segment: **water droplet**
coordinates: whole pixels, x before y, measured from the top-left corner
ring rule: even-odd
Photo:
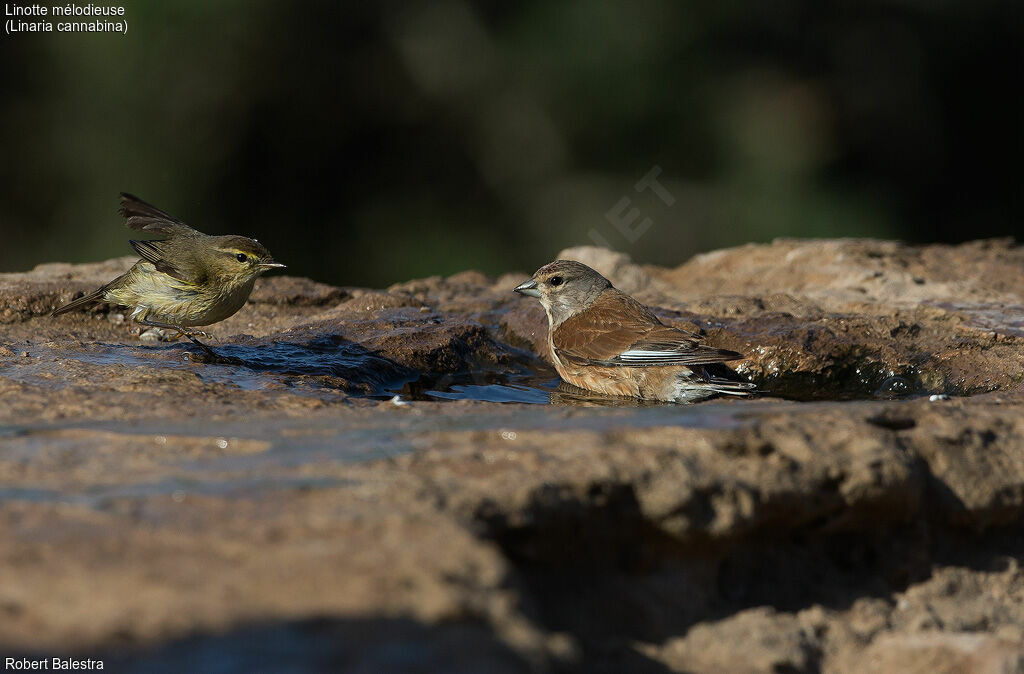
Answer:
[[[883,381],[879,388],[874,392],[874,396],[879,398],[892,399],[908,395],[913,391],[910,382],[901,377],[895,376],[891,376]]]

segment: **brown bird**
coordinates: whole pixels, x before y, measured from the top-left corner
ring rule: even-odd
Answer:
[[[514,291],[540,299],[549,320],[548,344],[557,372],[563,380],[577,387],[608,395],[684,403],[693,402],[718,394],[744,396],[752,393],[755,385],[744,381],[723,363],[744,358],[742,354],[705,345],[699,335],[663,324],[651,311],[631,297],[615,289],[610,282],[590,267],[574,261],[557,260],[540,268],[531,279],[516,287]]]

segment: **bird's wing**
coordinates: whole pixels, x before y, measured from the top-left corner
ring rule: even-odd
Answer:
[[[734,351],[708,346],[698,337],[674,328],[665,326],[659,329],[653,330],[644,337],[631,344],[628,348],[609,360],[609,364],[638,366],[659,365],[700,365],[725,362],[743,359],[743,355]]]
[[[704,345],[699,335],[662,324],[648,309],[631,298],[613,289],[608,289],[591,307],[560,324],[552,334],[552,343],[559,358],[579,363],[612,366],[634,366],[696,365],[725,362],[744,358],[740,353]]]
[[[190,273],[190,268],[195,268],[195,265],[174,264],[168,260],[168,256],[165,250],[167,243],[161,240],[147,241],[130,240],[130,245],[143,259],[153,264],[158,271],[188,283],[197,283],[201,280],[194,273]],[[180,257],[179,254],[173,257]]]
[[[186,236],[190,237],[199,236],[198,232],[174,217],[144,201],[128,193],[121,193],[121,206],[119,211],[124,218],[128,228],[163,235],[169,238]]]

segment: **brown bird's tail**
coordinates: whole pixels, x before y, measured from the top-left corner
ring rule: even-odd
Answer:
[[[108,286],[104,286],[96,290],[66,304],[54,310],[50,315],[51,317],[63,314],[95,303],[103,300],[103,296]]]
[[[754,395],[758,392],[755,384],[745,380],[733,370],[721,363],[712,363],[697,367],[691,367],[691,371],[697,376],[685,380],[686,386],[694,386],[720,395],[743,396]]]
[[[753,395],[758,393],[755,384],[748,382],[739,382],[717,379],[712,379],[707,384],[708,389],[717,393],[726,395],[743,396]]]

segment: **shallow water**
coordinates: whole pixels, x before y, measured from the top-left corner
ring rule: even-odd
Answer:
[[[400,386],[415,375],[370,352],[350,344],[332,345],[327,340],[303,345],[283,342],[257,346],[218,345],[213,348],[221,359],[213,363],[195,346],[180,343],[156,346],[98,343],[77,344],[74,349],[51,348],[40,352],[42,356],[5,367],[0,361],[0,374],[27,383],[57,387],[74,384],[67,375],[68,362],[76,362],[88,366],[122,366],[130,368],[152,368],[193,373],[204,382],[231,386],[246,390],[261,390],[285,387],[295,392],[313,395],[341,390],[352,393],[381,394]]]
[[[651,427],[736,428],[790,403],[770,398],[712,400],[692,406],[604,397],[566,385],[548,365],[524,352],[521,360],[471,371],[446,374],[417,373],[355,345],[326,337],[304,343],[216,344],[217,361],[212,363],[196,346],[181,343],[153,346],[101,343],[37,346],[27,358],[0,360],[0,376],[49,389],[89,386],[102,390],[103,382],[111,377],[161,386],[161,377],[187,375],[225,391],[286,392],[338,402],[359,398],[380,401],[371,414],[301,418],[282,415],[241,420],[205,419],[69,422],[0,426],[3,451],[0,460],[33,462],[49,453],[55,466],[93,465],[91,469],[109,475],[109,482],[82,488],[55,472],[27,485],[0,487],[0,503],[15,501],[62,503],[103,510],[128,502],[196,497],[254,498],[273,493],[337,488],[347,483],[346,465],[401,456],[434,444],[438,433],[497,433],[515,452],[517,435],[534,431],[606,431]],[[891,374],[868,399],[890,399],[914,394],[913,384],[895,374]],[[143,469],[103,463],[106,459],[93,453],[97,446],[140,453]],[[460,401],[491,403],[450,410],[430,404]],[[804,411],[837,402],[802,403]]]
[[[67,373],[69,361],[89,366],[122,366],[130,368],[155,368],[193,373],[204,382],[254,391],[286,388],[292,393],[316,396],[335,396],[339,389],[350,395],[385,400],[422,401],[464,400],[499,403],[540,404],[603,404],[613,406],[636,407],[638,402],[601,396],[563,385],[554,370],[538,359],[529,366],[516,364],[501,370],[488,369],[431,376],[413,372],[355,346],[346,345],[278,343],[258,346],[226,345],[214,347],[221,360],[212,363],[195,347],[183,344],[144,346],[92,343],[71,350],[51,349],[45,356],[4,369],[0,361],[0,373],[16,381],[57,388],[74,383]]]
[[[661,404],[602,396],[563,384],[551,366],[525,353],[518,362],[447,374],[418,373],[354,344],[327,336],[304,343],[272,342],[255,345],[225,344],[213,346],[219,358],[214,361],[193,345],[184,342],[154,346],[102,343],[77,344],[73,349],[48,348],[37,358],[6,365],[0,360],[0,374],[25,383],[58,388],[76,383],[67,371],[69,362],[84,366],[137,368],[190,372],[207,383],[254,391],[285,389],[294,394],[335,398],[340,391],[350,396],[387,400],[397,397],[399,401],[472,401],[540,405],[594,405],[631,408]],[[772,377],[760,384],[763,391],[777,398],[796,401],[883,400],[917,397],[934,392],[926,389],[915,371],[894,372],[866,363],[837,378],[845,384],[827,386],[812,375],[806,382],[797,376],[774,382]]]
[[[406,455],[422,447],[437,447],[438,434],[493,433],[507,442],[508,451],[517,451],[519,435],[532,432],[619,431],[625,428],[673,427],[696,428],[738,428],[753,422],[759,415],[789,403],[762,400],[740,403],[725,401],[690,406],[664,405],[601,408],[562,405],[476,406],[449,415],[434,406],[423,413],[404,414],[397,405],[394,412],[344,420],[328,418],[299,419],[290,417],[229,421],[214,419],[73,422],[0,425],[3,448],[0,461],[9,464],[25,463],[61,466],[60,471],[44,472],[18,486],[0,486],[0,502],[58,503],[102,510],[155,499],[180,502],[188,498],[207,496],[234,499],[259,499],[275,493],[304,492],[356,484],[347,465]],[[80,467],[105,478],[82,485],[72,476]],[[558,395],[554,393],[515,391],[514,395]]]
[[[428,390],[426,395],[436,399],[447,400],[471,400],[500,403],[548,404],[550,400],[550,390],[522,385],[486,384],[454,384],[447,390]]]
[[[121,484],[98,488],[91,488],[78,494],[64,489],[59,490],[31,488],[0,488],[0,503],[7,501],[22,501],[60,503],[74,505],[85,505],[102,510],[109,502],[118,499],[138,499],[166,495],[177,501],[188,495],[245,497],[272,490],[309,490],[319,488],[342,486],[351,483],[341,479],[308,477],[302,478],[264,477],[262,478],[219,480],[186,480],[168,479],[155,482]]]

